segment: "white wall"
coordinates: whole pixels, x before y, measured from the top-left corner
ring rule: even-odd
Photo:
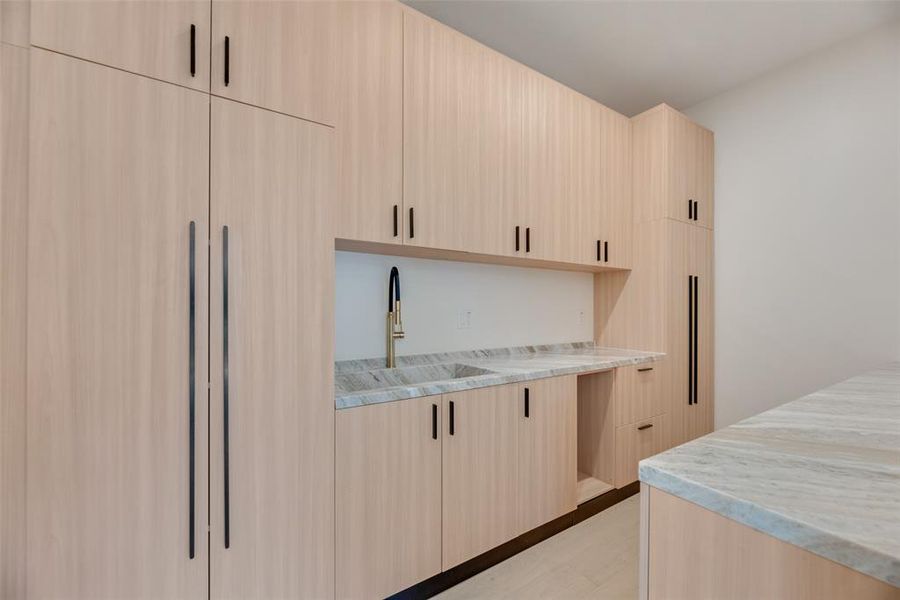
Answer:
[[[588,273],[558,271],[469,263],[405,258],[345,252],[336,252],[336,360],[383,357],[385,353],[385,319],[390,267],[396,265],[400,270],[403,320],[407,338],[397,341],[396,350],[398,355],[537,344],[585,341],[593,338],[593,276]],[[458,312],[471,309],[471,329],[458,329]]]
[[[894,24],[847,41],[694,106],[685,112],[716,133],[716,427],[721,427],[900,356],[900,50],[900,25]]]

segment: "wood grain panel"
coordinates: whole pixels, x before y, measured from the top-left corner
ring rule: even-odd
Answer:
[[[0,279],[3,283],[0,287],[0,598],[25,598],[26,494],[26,397],[28,178],[29,50],[0,43]]]
[[[445,571],[514,537],[519,533],[516,512],[518,486],[518,384],[509,384],[443,395],[443,453],[442,457],[443,505],[442,565]],[[451,401],[454,407],[454,435],[449,434]]]
[[[114,2],[106,0],[39,0],[31,3],[31,43],[37,46],[199,90],[209,90],[210,1],[180,0],[176,2],[149,0]],[[190,71],[190,29],[192,24],[196,26],[195,45],[196,66],[194,77]]]
[[[578,442],[577,459],[578,471],[612,485],[615,481],[615,409],[614,392],[615,370],[600,373],[579,376],[577,381],[578,395]]]
[[[30,0],[4,0],[0,5],[0,42],[16,45],[23,48],[28,48],[30,41]]]
[[[204,525],[207,521],[207,406],[202,388],[207,376],[207,308],[208,96],[194,91],[38,49],[31,50],[30,181],[28,271],[28,484],[28,594],[35,598],[197,598],[207,596],[208,556]],[[196,556],[189,559],[189,222],[196,221],[196,522]]]
[[[514,253],[514,222],[521,227],[523,253],[525,224],[514,218],[522,197],[524,148],[522,115],[526,70],[521,66],[449,28],[413,11],[404,11],[404,216],[408,219],[410,209],[414,210],[414,229],[412,237],[408,221],[405,226],[404,244],[498,255]]]
[[[711,432],[714,427],[714,347],[713,242],[713,232],[705,228],[694,227],[689,229],[688,261],[692,272],[698,276],[698,366],[697,403],[685,408],[684,436],[687,441]]]
[[[654,417],[616,428],[616,468],[615,485],[619,488],[638,480],[638,463],[643,459],[658,454],[669,447],[669,417],[665,413]]]
[[[836,600],[850,598],[860,600],[900,598],[900,589],[755,530],[648,485],[649,505],[642,518],[649,516],[648,545],[648,598],[704,598],[820,600]]]
[[[336,237],[356,240],[401,243],[403,229],[402,168],[403,12],[399,3],[374,1],[356,2],[346,1],[338,3],[337,14],[338,62],[336,134],[339,208],[336,220]],[[393,220],[394,205],[398,213],[398,235],[394,237]]]
[[[212,598],[324,598],[334,594],[334,532],[333,253],[334,159],[333,131],[327,127],[214,97],[211,106],[211,290],[211,463],[210,580]],[[230,548],[224,548],[224,497],[222,227],[229,227],[229,432]]]
[[[336,557],[336,598],[385,598],[441,571],[441,446],[440,397],[427,397],[336,411]],[[437,439],[432,439],[433,407],[437,410]]]
[[[616,425],[621,426],[652,417],[665,412],[668,406],[665,387],[666,376],[665,361],[658,361],[651,364],[635,366],[621,367],[617,369],[615,379]]]
[[[518,532],[523,533],[576,509],[577,459],[577,376],[567,376],[538,380],[520,384],[519,389],[518,433],[519,463],[518,512]],[[525,418],[524,407],[525,388],[529,391],[529,416]]]

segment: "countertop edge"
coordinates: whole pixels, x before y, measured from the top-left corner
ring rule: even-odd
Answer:
[[[707,509],[717,514],[763,533],[896,587],[900,587],[900,560],[891,556],[771,510],[673,474],[641,461],[639,465],[639,478],[641,482]]]
[[[382,390],[347,395],[335,398],[335,408],[338,410],[398,401],[495,386],[569,375],[581,375],[612,370],[616,368],[656,362],[665,358],[665,353],[649,353],[643,356],[625,356],[588,365],[579,365],[515,373],[503,373],[484,375],[444,382],[432,382],[422,385],[414,385],[406,387],[393,387]]]

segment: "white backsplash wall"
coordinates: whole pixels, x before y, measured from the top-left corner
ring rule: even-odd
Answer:
[[[400,273],[403,323],[407,338],[395,342],[398,355],[591,340],[593,336],[593,275],[587,273],[396,257],[336,251],[335,360],[385,357],[385,322],[388,299],[388,280],[391,267],[398,266]],[[471,311],[469,328],[460,328],[460,311]]]

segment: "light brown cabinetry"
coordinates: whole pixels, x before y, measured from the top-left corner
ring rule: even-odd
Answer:
[[[442,459],[443,503],[442,567],[445,571],[518,535],[517,495],[518,491],[518,435],[519,385],[509,384],[443,395],[443,450]]]
[[[336,117],[337,45],[342,42],[338,38],[338,3],[329,1],[259,2],[248,0],[213,0],[211,28],[211,90],[213,94],[313,121],[334,125]]]
[[[616,425],[621,426],[652,417],[666,412],[668,406],[665,382],[665,364],[662,360],[650,364],[617,368],[615,377]]]
[[[661,414],[654,417],[643,419],[634,423],[617,427],[615,436],[616,444],[616,462],[615,481],[616,487],[620,488],[638,480],[638,464],[642,459],[655,455],[669,448],[669,415]]]
[[[576,448],[577,422],[577,379],[575,375],[531,381],[520,385],[519,394],[520,403],[518,433],[519,466],[518,471],[518,533],[523,533],[576,509],[576,491],[577,463]]]
[[[209,90],[210,74],[210,2],[202,0],[114,2],[103,0],[69,1],[63,0],[31,1],[31,44],[40,47],[199,90]]]
[[[403,187],[405,214],[404,244],[497,255],[513,253],[514,244],[513,215],[522,195],[522,108],[524,68],[455,31],[413,11],[404,12],[404,98]],[[521,223],[521,248],[524,253],[525,223]]]
[[[663,103],[637,116],[632,119],[634,152],[634,199],[637,222],[668,218],[709,228],[713,228],[714,146],[713,133]]]
[[[28,310],[28,434],[27,441],[28,595],[34,598],[206,598],[209,557],[206,542],[207,504],[207,271],[209,98],[198,92],[35,48],[31,52],[31,103]]]
[[[440,396],[405,400],[336,411],[336,556],[340,557],[336,564],[336,598],[383,598],[404,589],[441,571],[441,449],[442,445],[441,400]]]
[[[327,127],[215,97],[211,106],[211,216],[212,272],[210,425],[211,437],[210,584],[212,598],[283,598],[328,597],[334,595],[334,551],[333,259],[332,210],[334,163],[333,131]]]
[[[403,10],[397,1],[342,1],[337,4],[337,63],[335,137],[337,148],[337,198],[336,237],[352,240],[401,244],[403,239],[404,214],[402,193],[403,177]]]

